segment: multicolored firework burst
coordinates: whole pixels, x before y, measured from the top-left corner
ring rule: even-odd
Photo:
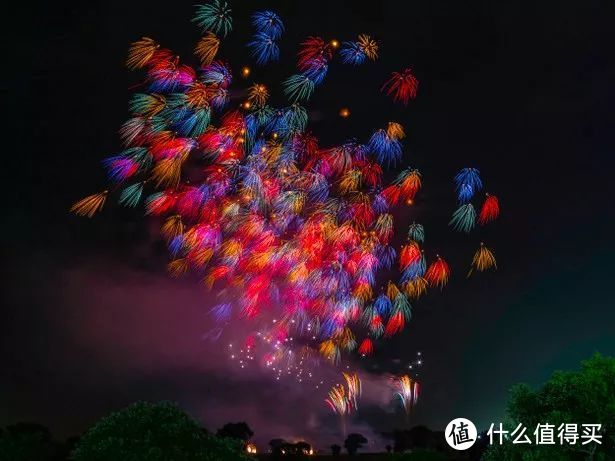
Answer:
[[[358,400],[361,394],[361,381],[356,373],[345,373],[344,371],[343,376],[346,383],[346,387],[342,384],[337,384],[332,387],[328,394],[328,398],[324,400],[334,412],[340,416],[340,420],[342,432],[345,436],[346,430],[346,416],[357,410],[358,406]]]
[[[408,375],[403,375],[394,379],[394,385],[397,390],[396,395],[399,399],[406,414],[409,415],[412,408],[418,401],[420,387],[418,382],[414,380]]]
[[[355,410],[358,409],[358,400],[361,395],[361,382],[359,378],[357,373],[349,373],[343,372],[343,376],[346,382],[348,393],[347,391],[348,398],[351,408]]]
[[[334,412],[339,415],[342,434],[346,436],[346,424],[345,417],[350,411],[350,404],[344,385],[338,384],[332,387],[328,393],[328,397],[325,401]]]
[[[280,375],[292,373],[303,380],[305,364],[319,355],[336,364],[342,355],[357,351],[362,356],[373,355],[377,338],[399,334],[411,319],[411,301],[423,295],[429,286],[443,287],[450,277],[450,267],[439,255],[429,266],[422,246],[426,237],[422,225],[414,223],[408,230],[408,241],[399,250],[392,245],[395,229],[392,209],[403,204],[412,205],[422,186],[422,176],[416,168],[405,167],[391,184],[383,183],[384,170],[405,162],[403,152],[404,126],[393,121],[360,142],[353,140],[334,146],[322,146],[308,128],[309,112],[301,103],[307,101],[324,80],[337,55],[342,62],[354,65],[376,60],[381,49],[376,41],[362,33],[355,42],[309,37],[299,45],[297,71],[283,82],[283,92],[290,102],[282,108],[269,105],[270,89],[263,83],[247,84],[247,99],[235,104],[242,91],[234,91],[232,67],[217,56],[221,41],[232,29],[231,7],[224,1],[214,0],[198,7],[194,21],[205,33],[194,50],[200,64],[196,69],[179,61],[179,57],[150,38],[142,38],[131,45],[126,66],[145,72],[145,82],[130,101],[131,116],[120,129],[123,149],[103,161],[111,186],[76,203],[71,210],[78,215],[92,217],[113,197],[125,208],[143,207],[145,214],[162,222],[161,231],[171,258],[167,268],[173,277],[196,271],[207,288],[215,292],[217,300],[210,313],[219,325],[206,336],[214,340],[242,319],[252,325],[248,341],[231,355],[241,361],[262,363]],[[274,11],[259,11],[251,17],[255,33],[248,45],[257,64],[263,65],[279,57],[278,43],[285,29],[282,20]],[[393,75],[382,89],[404,104],[416,96],[418,82],[409,69]],[[472,195],[483,187],[476,169],[464,169],[457,177],[459,201],[466,208]],[[339,388],[328,399],[334,409],[355,408],[361,382],[346,378],[352,402],[343,404]],[[500,213],[496,197],[489,196],[478,217],[480,225],[492,221]],[[473,209],[457,212],[451,224],[463,231],[471,231],[476,217]],[[374,291],[380,274],[398,265],[401,276],[397,283],[389,282],[381,292]],[[478,271],[488,267],[484,254],[475,262]],[[243,66],[242,75],[248,79],[251,69]]]

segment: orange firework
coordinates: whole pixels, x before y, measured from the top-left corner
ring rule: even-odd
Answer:
[[[220,43],[220,39],[212,32],[208,32],[200,39],[195,48],[195,54],[201,61],[201,66],[206,66],[212,63],[218,51]]]
[[[378,43],[369,36],[365,34],[359,34],[357,42],[367,58],[373,61],[373,60],[377,59],[378,55]]]
[[[409,281],[405,286],[405,291],[409,298],[413,299],[417,299],[425,293],[427,288],[427,283],[428,283],[426,279],[422,277],[417,278]]]
[[[495,257],[491,251],[481,242],[479,249],[476,252],[473,258],[471,268],[468,274],[468,278],[474,270],[481,272],[492,268],[497,269],[496,261]]]
[[[84,198],[77,202],[71,207],[70,211],[74,213],[79,216],[86,216],[90,218],[98,211],[102,209],[106,200],[108,192],[107,190],[100,193],[91,195]]]
[[[390,122],[388,123],[387,132],[387,136],[391,138],[396,140],[400,140],[404,138],[405,137],[405,133],[404,129],[402,125],[396,122]]]
[[[154,55],[159,46],[152,38],[144,37],[139,40],[131,44],[126,64],[129,69],[133,70],[141,68],[147,65]]]

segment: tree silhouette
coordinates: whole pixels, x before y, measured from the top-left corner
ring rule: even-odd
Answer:
[[[226,423],[222,428],[218,429],[216,435],[219,437],[226,437],[244,441],[244,442],[250,439],[254,434],[246,422],[239,422],[235,423]]]
[[[195,421],[175,405],[168,403],[137,403],[113,413],[97,422],[78,442],[71,456],[71,461],[116,461],[120,460],[141,461],[199,461],[208,460],[224,461],[247,460],[241,444],[234,440],[207,435]]]
[[[536,391],[523,383],[513,387],[507,408],[507,412],[511,424],[503,430],[513,431],[520,423],[531,434],[538,426],[547,423],[554,425],[556,432],[561,424],[578,424],[578,435],[582,437],[583,431],[581,424],[601,424],[601,445],[594,442],[583,444],[579,441],[575,444],[514,444],[506,441],[500,446],[498,436],[494,435],[494,444],[490,445],[481,459],[488,461],[516,459],[531,459],[567,461],[581,459],[591,461],[615,459],[615,390],[615,359],[595,354],[592,358],[582,363],[581,371],[555,372],[548,381]]]
[[[336,456],[340,455],[342,447],[341,446],[337,444],[334,444],[330,446],[331,452],[332,450],[332,455]]]
[[[61,453],[61,447],[58,443],[54,442],[48,429],[40,424],[32,423],[19,423],[7,426],[5,431],[0,438],[0,461],[51,461],[57,458]]]
[[[408,430],[394,430],[392,436],[393,436],[394,444],[393,450],[396,452],[402,452],[419,448],[427,449],[428,448],[433,448],[435,438],[435,434],[431,430],[424,426],[416,426]]]
[[[368,442],[366,438],[362,434],[356,433],[349,434],[344,443],[344,446],[350,455],[353,455],[357,453],[358,449]]]
[[[385,447],[385,451],[386,449],[387,453],[391,453],[392,451],[392,446],[388,444]]]

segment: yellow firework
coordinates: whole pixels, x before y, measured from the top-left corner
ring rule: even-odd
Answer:
[[[360,34],[358,38],[358,43],[367,57],[371,60],[377,59],[378,55],[378,43],[369,36],[365,34]]]
[[[492,268],[497,270],[496,260],[494,254],[481,242],[480,246],[474,255],[471,267],[467,277],[471,275],[474,270],[481,272]]]
[[[266,86],[258,83],[251,86],[248,91],[248,101],[253,105],[261,107],[265,105],[269,97],[269,93]]]
[[[347,396],[346,391],[343,385],[338,384],[332,387],[328,394],[328,397],[325,401],[330,407],[334,412],[341,416],[346,415],[349,411],[349,402]]]
[[[417,402],[418,398],[419,387],[418,382],[414,381],[407,375],[403,375],[395,379],[395,386],[397,390],[396,395],[399,397],[405,412],[408,415],[413,405]]]

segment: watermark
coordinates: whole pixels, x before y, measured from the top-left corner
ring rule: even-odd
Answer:
[[[514,444],[539,445],[587,445],[591,443],[602,444],[601,424],[588,424],[564,423],[557,426],[549,423],[539,423],[534,428],[529,428],[520,423],[512,430],[505,429],[503,423],[492,423],[487,433],[489,445],[501,445],[507,442]],[[445,437],[448,445],[457,450],[466,450],[473,446],[480,437],[474,424],[466,418],[457,418],[449,422],[445,430]]]
[[[478,437],[476,426],[469,420],[465,418],[457,418],[448,423],[445,432],[445,437],[448,445],[457,450],[465,450],[474,445]]]
[[[497,444],[502,445],[505,440],[511,439],[511,443],[516,444],[555,445],[586,445],[590,443],[602,444],[601,424],[585,424],[563,423],[556,427],[555,425],[547,423],[539,423],[528,435],[528,428],[520,423],[515,429],[510,431],[503,428],[502,422],[497,426],[492,423],[487,433],[490,445]]]

